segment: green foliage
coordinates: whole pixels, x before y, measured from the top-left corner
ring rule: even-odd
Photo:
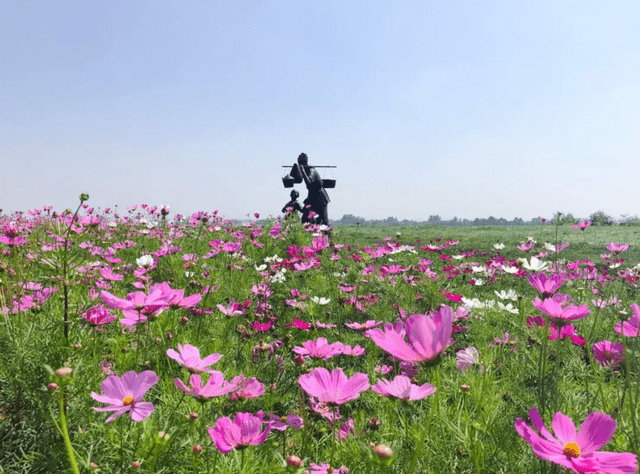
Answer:
[[[620,406],[627,368],[614,371],[600,367],[586,351],[569,340],[549,341],[547,353],[540,350],[546,334],[528,327],[526,317],[538,315],[531,303],[538,295],[526,279],[501,270],[501,264],[519,265],[517,259],[539,253],[547,241],[570,242],[558,259],[574,262],[591,259],[595,264],[575,263],[581,270],[566,281],[561,291],[590,306],[591,316],[573,323],[589,345],[603,339],[620,340],[613,330],[621,310],[638,301],[636,282],[619,277],[617,272],[638,276],[634,267],[640,262],[640,236],[627,226],[599,226],[576,232],[564,221],[552,226],[338,226],[333,230],[330,246],[317,253],[318,263],[304,272],[276,260],[300,252],[299,263],[315,237],[294,220],[266,221],[261,225],[234,225],[215,219],[154,227],[134,218],[69,233],[70,247],[66,254],[56,243],[67,227],[65,219],[42,219],[29,228],[28,247],[7,247],[0,272],[0,355],[0,473],[44,473],[69,471],[63,441],[53,420],[59,417],[56,393],[47,389],[48,382],[57,380],[45,368],[74,367],[73,382],[65,387],[66,423],[81,472],[90,472],[92,462],[103,472],[128,472],[133,461],[142,462],[141,472],[174,473],[203,472],[238,473],[244,455],[244,473],[281,473],[288,454],[301,456],[307,469],[310,462],[347,466],[351,472],[426,473],[534,473],[545,469],[514,429],[514,421],[538,404],[539,366],[545,386],[556,394],[556,407],[579,424],[591,410],[618,414],[618,430],[607,451],[636,451],[640,448],[631,398],[639,389],[637,344],[630,342],[631,375],[626,403]],[[314,367],[341,368],[349,374],[367,372],[371,383],[400,374],[401,365],[359,332],[345,327],[346,322],[375,320],[395,323],[401,314],[427,313],[445,304],[458,308],[446,295],[456,294],[490,303],[455,322],[462,328],[436,365],[419,367],[413,381],[436,385],[437,393],[415,403],[384,397],[370,391],[340,407],[341,423],[353,417],[357,435],[338,443],[326,419],[312,411],[297,378]],[[94,293],[102,288],[121,298],[136,290],[132,283],[141,283],[145,293],[151,284],[165,282],[189,295],[211,288],[196,310],[170,308],[129,332],[117,320],[99,329],[86,323],[81,314],[99,302]],[[177,389],[174,378],[187,382],[191,374],[165,355],[179,343],[197,346],[202,356],[217,352],[224,356],[213,368],[222,371],[227,381],[238,374],[258,378],[267,387],[263,396],[241,401],[222,396],[203,403]],[[225,455],[218,454],[206,430],[221,417],[262,410],[280,415],[294,414],[304,417],[305,430],[273,431],[265,443]],[[89,393],[99,392],[106,374],[130,371],[154,370],[161,380],[144,397],[156,407],[153,415],[141,422],[131,422],[126,414],[108,424]],[[339,355],[327,360],[307,359],[302,367],[294,361],[293,348],[318,337],[366,349],[365,357]],[[4,314],[25,296],[34,297],[28,283],[59,289],[32,308]],[[147,281],[138,275],[136,259],[166,247],[180,247],[176,253],[160,256]],[[605,267],[600,256],[610,241],[631,243],[618,268]],[[479,349],[480,361],[465,372],[456,370],[456,352],[469,346]],[[267,318],[255,313],[260,300],[252,288],[270,279]],[[225,316],[216,307],[232,301],[252,303],[246,316]],[[388,467],[374,462],[369,444],[389,446],[394,454]],[[336,328],[302,330],[286,326],[295,320],[337,324]],[[236,240],[242,242],[241,252],[219,252],[205,258],[215,245]],[[592,303],[595,289],[602,299],[617,298],[620,303],[599,309]],[[108,266],[124,277],[121,281],[103,279],[99,270]],[[63,259],[67,258],[68,301],[62,296]],[[272,318],[275,326],[260,333],[250,325]],[[515,247],[530,237],[537,243],[528,254]],[[516,301],[499,300],[495,291],[516,291]],[[517,343],[500,345],[494,341],[508,332]],[[512,303],[519,315],[499,309],[498,303]],[[394,368],[386,377],[375,370],[385,364]],[[68,339],[63,328],[65,309],[69,312]],[[400,266],[398,273],[382,273],[382,267]],[[312,302],[311,297],[329,298],[327,305]],[[259,348],[276,343],[273,354]],[[375,256],[375,248],[395,250]],[[608,280],[588,277],[592,270]],[[481,285],[470,285],[470,279],[483,280]],[[294,289],[309,298],[291,296]],[[293,308],[290,299],[305,305]],[[554,414],[547,408],[545,422]],[[350,293],[340,287],[356,286]],[[111,264],[106,257],[122,260]]]

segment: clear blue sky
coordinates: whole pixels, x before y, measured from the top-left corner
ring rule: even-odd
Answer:
[[[290,196],[281,181],[284,166],[306,151],[312,164],[339,166],[324,176],[338,180],[329,205],[330,219],[349,213],[369,218],[427,219],[433,213],[448,218],[551,216],[556,210],[584,217],[599,209],[615,216],[640,213],[640,1],[625,1],[371,1],[289,0],[169,1],[5,0],[0,8],[0,203],[5,212],[51,205],[58,209],[75,206],[80,192],[89,192],[94,207],[147,203],[171,205],[172,213],[219,209],[226,217],[241,218],[252,212],[276,216]]]

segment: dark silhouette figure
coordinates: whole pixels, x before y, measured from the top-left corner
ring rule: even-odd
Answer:
[[[292,190],[290,194],[291,200],[282,208],[282,213],[286,214],[288,208],[291,208],[291,212],[303,212],[303,210],[300,204],[297,200],[299,196],[299,192],[296,190]]]
[[[304,181],[308,191],[308,196],[303,202],[305,206],[302,217],[302,223],[309,222],[327,225],[329,225],[328,214],[328,204],[330,201],[329,197],[323,186],[323,181],[316,169],[308,165],[308,158],[305,153],[301,153],[298,158],[297,165],[293,167],[292,174],[294,178],[300,178]],[[308,211],[306,213],[307,205],[309,210],[314,212],[317,216],[313,221],[310,219]]]

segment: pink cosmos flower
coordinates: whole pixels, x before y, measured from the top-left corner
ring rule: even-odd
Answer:
[[[333,356],[342,354],[343,345],[339,341],[332,344],[328,344],[327,339],[323,337],[319,337],[316,341],[310,340],[303,342],[301,347],[296,345],[292,350],[299,355],[317,358],[321,358],[327,360]]]
[[[550,320],[559,325],[564,325],[569,321],[583,318],[589,315],[590,312],[586,304],[581,304],[578,306],[573,305],[565,306],[567,303],[560,303],[554,298],[546,298],[543,302],[537,297],[533,302],[534,307],[548,316]]]
[[[353,348],[349,345],[343,345],[342,350],[342,354],[344,355],[355,356],[362,356],[366,353],[365,349],[358,345],[354,346]]]
[[[543,298],[547,298],[549,297],[559,290],[563,283],[564,279],[562,275],[556,273],[549,276],[543,273],[536,273],[531,275],[530,275],[528,279],[531,285],[540,293]]]
[[[167,356],[182,365],[188,370],[193,373],[198,372],[207,372],[212,374],[217,372],[208,368],[209,366],[217,362],[221,359],[221,354],[215,353],[209,355],[203,359],[200,359],[199,349],[189,344],[182,345],[178,344],[178,352],[172,349],[168,349],[166,352]]]
[[[128,371],[121,377],[113,375],[110,376],[102,382],[101,387],[103,395],[91,391],[91,397],[95,400],[101,403],[109,404],[109,406],[103,407],[94,407],[94,411],[113,411],[114,413],[106,419],[107,423],[111,422],[124,413],[129,412],[132,421],[141,421],[148,417],[154,410],[153,404],[149,402],[142,402],[145,393],[158,382],[158,377],[154,371],[145,371],[139,374],[134,371]]]
[[[107,280],[114,281],[119,281],[123,280],[123,275],[119,274],[113,272],[112,268],[108,267],[100,269],[100,273],[103,278]]]
[[[411,383],[411,378],[401,375],[397,375],[392,382],[385,379],[379,380],[376,385],[371,387],[373,391],[381,395],[392,396],[409,401],[420,400],[436,392],[437,388],[427,383],[420,386]]]
[[[534,407],[528,412],[533,428],[527,424],[522,418],[518,418],[515,423],[516,430],[521,437],[531,445],[535,455],[541,459],[555,463],[577,473],[626,474],[634,474],[637,470],[637,455],[630,453],[600,452],[596,450],[605,445],[612,437],[616,429],[616,421],[605,413],[594,412],[589,414],[582,424],[577,433],[573,421],[564,414],[557,412],[552,421],[552,426],[555,436],[546,428],[538,410]]]
[[[265,413],[261,410],[256,413],[257,417],[261,419],[263,423],[268,425],[271,430],[285,431],[289,427],[297,429],[301,429],[304,428],[304,422],[303,418],[290,414],[281,417],[277,415],[269,413]]]
[[[561,341],[566,338],[570,338],[575,345],[582,346],[586,343],[586,339],[577,334],[575,328],[572,324],[566,324],[561,327],[560,331],[558,331],[558,327],[555,323],[551,322],[549,324],[550,333],[548,337],[549,340],[557,340],[559,335]],[[527,317],[527,323],[529,327],[536,325],[540,327],[545,327],[545,319],[541,316],[537,316],[535,317]]]
[[[236,390],[230,396],[232,400],[257,398],[263,394],[265,390],[265,386],[254,377],[247,379],[242,373],[232,379],[231,383],[237,386]]]
[[[593,345],[594,359],[603,367],[615,367],[620,365],[624,352],[624,346],[620,343],[613,343],[607,340],[603,340]]]
[[[583,221],[576,225],[572,225],[571,228],[575,230],[580,230],[584,231],[587,227],[591,226],[592,222],[590,221]]]
[[[626,321],[618,322],[615,327],[615,331],[620,334],[626,337],[636,337],[640,336],[640,310],[639,305],[635,303],[630,306],[633,311],[633,315],[630,319]]]
[[[358,398],[361,392],[366,391],[370,386],[367,375],[363,373],[356,373],[349,379],[340,368],[335,368],[330,372],[322,367],[313,369],[310,373],[299,376],[298,382],[304,391],[311,396],[316,398],[321,402],[325,402],[337,404],[342,404],[348,401]]]
[[[346,423],[341,423],[339,429],[334,432],[334,435],[338,441],[346,441],[351,435],[355,435],[355,420],[352,418],[348,418]]]
[[[244,311],[240,309],[240,304],[232,300],[226,307],[220,304],[217,305],[217,308],[224,314],[230,316],[238,316],[244,314]]]
[[[366,321],[366,322],[362,324],[357,322],[347,323],[345,323],[345,326],[349,327],[351,329],[358,330],[362,330],[371,329],[379,326],[383,324],[383,321],[369,320]]]
[[[260,432],[263,424],[260,418],[249,413],[237,413],[233,422],[229,417],[224,417],[220,418],[216,421],[215,428],[209,427],[208,432],[212,440],[216,447],[221,453],[226,454],[230,452],[234,449],[241,449],[251,445],[257,445],[263,443],[270,433],[270,428],[268,425],[263,432]]]
[[[175,385],[182,391],[199,399],[205,400],[209,398],[220,396],[234,391],[237,387],[236,385],[225,380],[222,372],[216,371],[209,371],[210,375],[206,383],[203,386],[201,376],[197,374],[192,374],[190,377],[189,382],[192,388],[187,387],[179,378],[175,378],[174,381]]]
[[[82,314],[82,318],[86,320],[90,325],[95,326],[100,326],[105,325],[115,320],[116,316],[112,314],[108,308],[101,304],[91,308]]]
[[[369,337],[381,348],[400,360],[418,362],[434,360],[449,344],[453,328],[451,307],[442,306],[439,311],[432,316],[417,314],[410,316],[406,321],[403,329],[400,321],[394,326],[388,323],[384,327],[384,332],[377,328],[368,331]],[[405,340],[405,335],[409,338],[409,344]]]
[[[344,466],[340,466],[342,467],[336,469],[331,467],[329,463],[324,463],[320,465],[311,462],[310,465],[311,470],[304,470],[305,474],[349,474],[349,470]]]
[[[619,253],[624,251],[628,249],[629,248],[629,244],[623,243],[625,244],[618,244],[614,242],[611,242],[606,246],[607,250],[611,251],[615,253]]]

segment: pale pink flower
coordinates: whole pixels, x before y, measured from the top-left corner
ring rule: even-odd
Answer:
[[[411,383],[411,378],[401,375],[397,375],[392,382],[384,379],[378,381],[377,384],[371,387],[373,391],[379,394],[387,396],[393,396],[405,400],[420,400],[436,392],[437,388],[427,383],[420,386]]]
[[[247,379],[242,373],[232,379],[231,383],[236,385],[237,389],[229,396],[234,400],[243,399],[250,399],[260,397],[265,391],[265,386],[254,377]]]
[[[211,365],[217,362],[221,359],[221,354],[215,353],[209,355],[203,359],[200,359],[200,354],[199,349],[189,344],[182,345],[178,344],[178,352],[172,349],[168,349],[166,352],[167,356],[182,365],[191,372],[203,372],[214,373],[215,371],[207,368]]]
[[[128,371],[121,377],[113,375],[110,376],[102,382],[101,387],[103,395],[91,391],[91,397],[95,400],[101,403],[109,404],[109,406],[103,407],[94,407],[94,411],[113,411],[114,413],[106,419],[107,423],[111,422],[124,413],[129,412],[132,421],[141,421],[148,417],[154,410],[153,404],[149,402],[142,402],[145,393],[158,382],[158,377],[154,371],[145,371],[139,374],[134,371]]]
[[[618,244],[614,242],[610,242],[606,247],[609,251],[611,251],[615,253],[619,253],[624,251],[628,249],[630,245],[625,243],[623,244]]]
[[[216,371],[209,371],[210,375],[206,383],[203,386],[201,376],[197,374],[192,374],[190,377],[189,382],[192,388],[187,387],[179,378],[174,378],[174,383],[179,389],[188,394],[200,399],[206,399],[223,395],[224,395],[237,389],[236,385],[225,380],[222,372]]]
[[[321,358],[327,360],[333,356],[342,354],[343,345],[339,341],[332,344],[328,344],[327,339],[323,337],[319,337],[316,341],[309,340],[302,343],[302,347],[296,345],[292,350],[299,355],[317,358]]]
[[[467,349],[461,350],[456,353],[456,368],[460,371],[467,371],[473,365],[477,364],[479,360],[479,355],[478,350],[474,347],[468,347]]]

